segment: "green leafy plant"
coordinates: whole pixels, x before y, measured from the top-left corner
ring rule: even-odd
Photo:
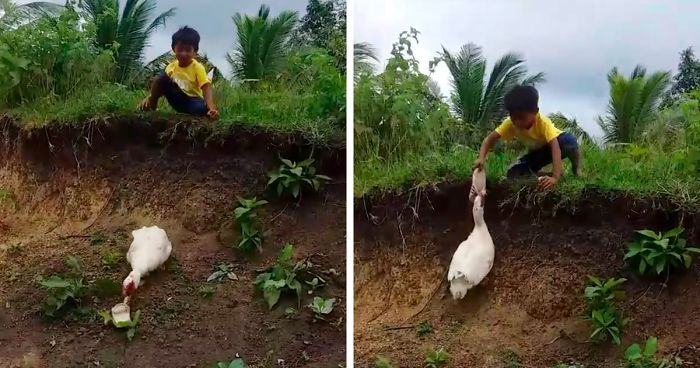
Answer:
[[[82,272],[78,261],[74,256],[69,256],[65,262],[70,271],[62,277],[57,275],[53,275],[48,278],[41,278],[37,281],[41,287],[46,290],[48,295],[44,301],[43,308],[43,312],[45,316],[52,318],[56,317],[58,312],[68,305],[78,305],[87,288],[83,281]]]
[[[645,342],[643,350],[638,343],[634,343],[627,348],[624,355],[625,361],[623,368],[672,368],[682,366],[682,360],[677,357],[672,360],[666,359],[660,359],[656,357],[656,355],[658,348],[658,341],[656,337],[649,337]]]
[[[624,259],[629,261],[637,272],[642,275],[649,274],[656,275],[660,275],[665,272],[669,272],[673,269],[689,269],[692,263],[692,253],[700,253],[700,248],[690,247],[686,246],[686,240],[680,237],[685,229],[678,227],[663,233],[657,233],[650,230],[643,230],[637,231],[636,239],[628,245],[628,250],[625,255]]]
[[[310,290],[309,289],[308,293],[311,294],[319,288],[324,286],[325,284],[325,280],[319,277],[314,277],[313,279],[309,281],[305,281],[305,283],[309,286]]]
[[[292,291],[296,293],[299,305],[302,292],[302,284],[296,279],[298,269],[292,260],[293,254],[293,245],[287,244],[282,249],[275,265],[258,275],[253,284],[263,292],[263,296],[267,303],[269,310],[273,308],[279,300],[283,291]]]
[[[269,174],[269,180],[266,186],[276,192],[278,198],[285,194],[290,195],[294,198],[299,198],[302,192],[304,187],[309,187],[315,191],[319,190],[322,182],[332,180],[328,176],[316,174],[316,169],[313,165],[314,159],[310,158],[298,163],[287,159],[281,158],[282,164],[278,170]]]
[[[621,317],[619,313],[612,307],[608,306],[592,310],[588,319],[592,322],[593,331],[590,336],[591,339],[598,340],[603,340],[610,338],[616,345],[620,345],[620,337],[623,327],[627,324],[628,320]]]
[[[333,310],[334,304],[336,299],[334,298],[325,299],[321,297],[314,297],[312,303],[307,306],[313,311],[314,315],[314,321],[319,320],[325,320],[323,316],[330,314]]]
[[[215,368],[244,368],[247,366],[242,358],[237,358],[229,362],[218,362],[212,367]]]
[[[505,349],[499,353],[499,358],[503,364],[505,368],[521,368],[522,366],[520,358],[516,352],[511,349]]]
[[[433,332],[433,327],[431,323],[427,321],[422,321],[417,327],[417,333],[419,337],[423,337]]]
[[[393,368],[391,362],[388,358],[381,356],[377,356],[374,366],[376,367],[374,368]]]
[[[287,319],[291,319],[295,317],[298,312],[299,311],[295,308],[291,307],[287,307],[284,312],[285,316]]]
[[[234,216],[236,221],[240,223],[243,222],[250,222],[257,217],[256,210],[269,202],[265,200],[259,200],[255,197],[250,199],[242,198],[239,199],[239,206],[234,209]]]
[[[255,250],[262,251],[262,245],[263,235],[261,231],[253,224],[249,223],[242,223],[240,228],[241,232],[241,239],[238,245],[239,249],[246,253],[254,252]]]
[[[590,308],[596,308],[613,302],[624,297],[624,291],[617,290],[617,287],[624,283],[627,279],[623,278],[618,278],[620,279],[610,278],[604,281],[603,281],[596,277],[592,276],[588,276],[589,281],[587,286],[584,291],[585,297],[588,299]]]
[[[255,197],[251,198],[252,199],[239,198],[239,206],[234,209],[234,218],[239,227],[241,238],[238,245],[238,248],[247,253],[257,250],[261,251],[263,235],[256,221],[257,217],[257,209],[268,203],[266,200],[259,200]]]
[[[104,268],[113,269],[124,259],[124,255],[120,252],[116,250],[109,250],[102,254],[102,264],[106,267]]]
[[[616,309],[616,301],[624,297],[624,292],[617,288],[627,280],[623,278],[610,278],[604,281],[594,276],[588,276],[588,284],[584,290],[584,294],[588,303],[588,312],[587,319],[592,323],[592,331],[590,339],[601,340],[611,339],[616,344],[620,345],[620,335],[623,327],[627,322]]]
[[[103,310],[98,313],[103,319],[104,326],[111,322],[113,326],[119,329],[126,329],[126,336],[128,341],[131,342],[135,336],[138,331],[138,326],[140,322],[140,317],[141,313],[139,309],[134,313],[130,321],[117,322],[113,319],[110,311],[106,310]]]
[[[218,282],[224,281],[225,279],[234,280],[238,280],[237,275],[233,271],[234,266],[230,263],[221,262],[215,267],[213,273],[207,278],[207,282],[217,281]]]
[[[427,368],[435,368],[442,367],[446,365],[449,358],[449,354],[445,350],[443,347],[437,349],[429,351],[426,356],[424,367]]]
[[[208,299],[212,297],[214,293],[214,289],[212,286],[208,285],[202,285],[198,290],[199,293],[202,298]]]

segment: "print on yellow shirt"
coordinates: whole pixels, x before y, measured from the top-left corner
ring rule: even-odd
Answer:
[[[178,85],[183,92],[192,97],[196,97],[203,98],[203,93],[201,87],[210,82],[205,69],[202,64],[195,60],[186,67],[180,67],[178,61],[176,60],[168,65],[165,70],[166,74]]]
[[[528,129],[519,129],[509,117],[501,123],[495,130],[505,142],[514,138],[521,142],[531,150],[543,147],[562,133],[562,131],[555,127],[549,118],[538,113],[533,126]]]

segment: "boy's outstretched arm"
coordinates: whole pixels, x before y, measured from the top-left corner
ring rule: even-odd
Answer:
[[[214,102],[213,91],[212,86],[211,88],[211,83],[207,83],[202,86],[202,91],[204,95],[206,105],[208,110],[207,115],[210,118],[214,120],[218,119],[219,115],[219,112]]]
[[[474,164],[474,169],[483,169],[488,154],[500,137],[501,137],[499,133],[493,131],[483,140],[478,157]]]
[[[559,144],[557,138],[550,140],[549,144],[551,149],[552,161],[552,168],[553,166],[552,176],[543,176],[538,178],[539,184],[538,184],[541,189],[550,189],[554,187],[558,182],[561,176],[562,172],[562,167],[561,152]]]

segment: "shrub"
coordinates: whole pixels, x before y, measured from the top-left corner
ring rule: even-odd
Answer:
[[[41,287],[47,291],[47,296],[43,305],[43,311],[44,315],[50,318],[56,317],[58,312],[62,311],[66,306],[74,306],[80,304],[80,299],[88,289],[83,281],[82,272],[77,259],[71,256],[66,259],[66,264],[69,268],[69,272],[63,276],[53,275],[48,278],[41,278],[37,281]]]
[[[611,339],[615,344],[620,345],[620,335],[624,326],[627,322],[616,309],[615,302],[624,296],[623,292],[616,288],[627,280],[623,278],[618,279],[612,278],[603,281],[596,277],[589,276],[588,284],[584,291],[584,294],[588,302],[588,313],[587,318],[592,324],[592,331],[590,339],[601,340]]]
[[[272,309],[278,302],[282,293],[286,291],[292,291],[296,293],[299,305],[302,292],[302,284],[296,279],[298,268],[294,264],[292,259],[293,255],[293,245],[287,244],[282,249],[275,265],[258,275],[253,284],[263,292],[263,296],[268,305],[268,309]]]
[[[318,191],[323,181],[329,181],[332,179],[324,175],[320,175],[316,174],[316,169],[313,165],[314,159],[310,158],[300,162],[295,162],[287,159],[281,158],[282,164],[278,170],[269,174],[269,180],[266,186],[276,192],[277,196],[281,197],[284,193],[296,198],[300,197],[304,187],[308,187],[314,191]]]
[[[684,230],[680,227],[678,227],[663,233],[656,233],[650,230],[643,230],[637,231],[637,235],[635,240],[629,244],[627,253],[625,254],[624,259],[629,261],[637,272],[642,275],[649,274],[659,275],[665,272],[667,273],[674,269],[686,269],[690,268],[692,261],[692,253],[700,253],[700,248],[686,247],[686,240],[680,237]]]
[[[247,199],[243,198],[239,199],[240,206],[234,209],[234,217],[240,229],[241,239],[238,245],[238,248],[245,252],[251,252],[255,250],[261,250],[263,235],[256,220],[257,218],[257,209],[268,203],[266,200],[258,200],[255,196],[251,199]]]

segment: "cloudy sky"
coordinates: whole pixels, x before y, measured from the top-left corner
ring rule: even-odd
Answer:
[[[156,0],[158,15],[172,7],[177,8],[175,16],[168,20],[165,27],[160,27],[150,40],[150,46],[146,49],[145,60],[151,60],[171,48],[171,35],[180,27],[186,25],[194,27],[201,35],[200,52],[206,53],[216,65],[227,73],[230,69],[225,59],[226,53],[232,49],[235,35],[235,29],[231,18],[236,13],[255,14],[262,3],[269,5],[273,16],[284,10],[298,11],[300,19],[305,13],[307,0],[273,0],[269,1],[251,0]],[[49,0],[59,4],[65,4],[65,0]],[[32,2],[28,0],[15,1],[20,4]],[[121,0],[122,7],[127,1]]]
[[[600,132],[594,118],[605,111],[608,94],[606,74],[614,65],[627,75],[639,63],[651,70],[667,70],[675,73],[680,51],[689,46],[700,47],[700,1],[690,0],[659,1],[651,0],[541,0],[533,1],[511,0],[444,0],[440,1],[414,0],[393,1],[389,0],[354,0],[354,42],[370,42],[377,48],[383,61],[390,55],[391,47],[400,32],[412,26],[421,32],[419,44],[413,49],[424,71],[428,72],[428,62],[443,45],[449,50],[456,51],[464,44],[472,42],[482,46],[490,70],[493,62],[506,52],[515,51],[523,54],[530,72],[544,72],[548,81],[540,86],[541,108],[546,113],[558,111],[577,118],[585,129],[597,136]],[[449,94],[449,73],[443,63],[433,76],[439,83],[445,96]]]

